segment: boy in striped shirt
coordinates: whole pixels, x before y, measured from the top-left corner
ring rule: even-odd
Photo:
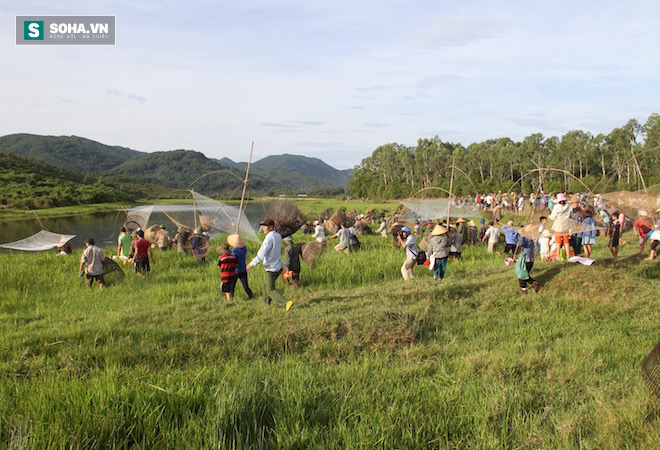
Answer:
[[[236,258],[232,253],[229,244],[224,243],[217,249],[221,255],[218,261],[218,265],[221,275],[221,292],[225,292],[228,304],[232,302],[233,294],[231,291],[231,287],[235,280],[236,272]]]

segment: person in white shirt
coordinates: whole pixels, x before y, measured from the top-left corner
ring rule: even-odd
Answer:
[[[276,289],[275,284],[277,279],[282,272],[283,264],[281,259],[282,237],[279,232],[274,230],[274,221],[271,219],[267,219],[261,223],[262,230],[266,236],[257,254],[251,262],[246,267],[247,272],[253,267],[263,262],[264,270],[265,270],[263,299],[266,304],[271,305],[271,300],[275,300],[281,303],[285,303],[285,310],[289,311],[294,302],[286,299],[284,295]]]
[[[311,237],[316,238],[316,242],[319,243],[325,244],[326,242],[326,238],[324,226],[320,224],[318,220],[316,220],[312,223],[315,227],[315,232]]]

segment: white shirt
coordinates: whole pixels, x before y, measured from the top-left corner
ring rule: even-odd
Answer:
[[[263,261],[264,269],[269,272],[276,272],[282,269],[283,264],[281,258],[282,237],[279,233],[273,230],[267,234],[255,258],[251,261],[250,266],[255,266],[259,264]]]

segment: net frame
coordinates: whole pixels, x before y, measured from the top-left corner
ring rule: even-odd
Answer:
[[[642,371],[643,377],[650,391],[660,400],[660,341],[659,341],[642,363]]]

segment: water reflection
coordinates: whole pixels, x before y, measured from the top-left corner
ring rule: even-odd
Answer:
[[[46,230],[56,233],[65,234],[75,234],[76,236],[70,243],[74,249],[83,248],[85,240],[89,237],[93,237],[97,243],[104,247],[116,247],[117,238],[126,214],[122,211],[102,213],[47,219],[40,219]],[[173,237],[177,227],[169,217],[190,226],[195,225],[193,205],[159,205],[150,216],[149,224],[163,224]],[[0,243],[13,242],[31,236],[42,229],[37,219],[25,220],[6,221],[0,223]],[[245,207],[245,213],[252,227],[257,230],[267,211],[269,204],[265,203],[250,203]]]

